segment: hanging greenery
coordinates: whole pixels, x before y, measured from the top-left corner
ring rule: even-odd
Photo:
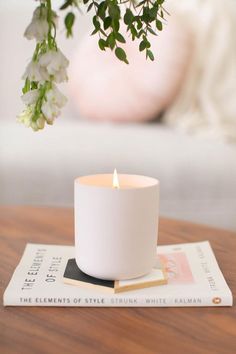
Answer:
[[[66,98],[58,89],[56,85],[68,80],[67,69],[69,62],[58,47],[56,38],[58,23],[58,15],[52,8],[51,0],[40,0],[33,14],[31,22],[26,29],[24,34],[27,39],[36,41],[35,49],[31,60],[27,67],[23,76],[24,82],[22,99],[26,106],[23,112],[19,115],[18,120],[35,131],[43,129],[46,123],[52,125],[56,117],[60,114],[60,109],[66,104]],[[76,10],[80,10],[80,7],[86,7],[87,11],[93,13],[92,22],[94,28],[91,35],[98,35],[98,45],[101,50],[112,50],[117,58],[127,64],[129,63],[126,52],[121,46],[127,41],[120,30],[122,22],[126,29],[126,35],[139,42],[139,48],[140,52],[144,52],[147,60],[154,61],[154,56],[151,50],[150,35],[156,35],[163,27],[163,22],[167,13],[163,6],[164,0],[145,0],[141,1],[127,0],[105,0],[100,2],[93,0],[65,0],[59,10],[66,12],[64,22],[67,37],[73,36],[73,28],[77,14]]]

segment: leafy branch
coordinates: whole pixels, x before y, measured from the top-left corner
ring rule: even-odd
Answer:
[[[127,56],[125,51],[120,45],[126,43],[126,40],[120,31],[121,23],[123,23],[126,29],[127,35],[131,37],[133,41],[136,40],[139,42],[139,50],[140,52],[144,51],[147,59],[154,60],[154,55],[151,49],[151,44],[149,39],[150,35],[157,35],[159,31],[162,31],[163,25],[166,21],[165,17],[168,13],[163,6],[165,0],[144,0],[140,1],[126,0],[104,0],[100,2],[93,0],[82,0],[83,5],[87,8],[87,12],[94,11],[92,21],[94,28],[92,32],[92,35],[98,34],[98,45],[101,50],[109,49],[113,51],[118,59],[128,64]],[[75,20],[75,16],[72,10],[75,6],[79,10],[78,0],[65,0],[60,9],[62,10],[71,9],[66,15],[64,21],[68,37],[72,36],[72,31]]]

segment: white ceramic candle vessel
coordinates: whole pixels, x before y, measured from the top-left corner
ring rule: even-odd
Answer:
[[[151,271],[156,259],[156,250],[158,230],[159,195],[159,183],[156,179],[143,176],[119,174],[119,188],[113,188],[113,174],[105,174],[103,175],[95,175],[80,177],[75,180],[75,234],[76,260],[77,264],[82,271],[94,277],[103,279],[116,280],[129,279],[144,275]]]

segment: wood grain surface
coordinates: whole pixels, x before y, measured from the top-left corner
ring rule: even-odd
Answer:
[[[228,308],[78,308],[3,307],[1,301],[0,318],[0,354],[33,354],[38,353],[42,354],[51,353],[63,354],[78,353],[84,354],[91,353],[122,353],[147,354],[156,353],[193,354],[197,353],[212,354],[236,354],[236,307]],[[27,242],[65,244],[73,244],[73,211],[69,209],[22,207],[0,207],[0,218],[1,260],[0,275],[1,297],[20,258]],[[195,225],[191,223],[162,219],[160,223],[159,244],[166,244],[209,240],[226,279],[234,295],[236,291],[236,233]]]

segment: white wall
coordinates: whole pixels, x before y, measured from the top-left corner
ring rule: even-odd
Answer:
[[[0,119],[10,119],[15,120],[17,115],[23,108],[20,98],[23,82],[21,79],[28,61],[31,59],[35,44],[34,40],[29,41],[23,37],[24,30],[31,20],[32,14],[38,2],[32,0],[8,0],[6,1],[0,1]],[[90,21],[87,14],[81,16],[78,12],[74,33],[74,38],[67,40],[65,34],[63,23],[63,18],[66,12],[64,11],[58,11],[60,18],[60,24],[58,34],[58,40],[59,46],[69,59],[74,49],[83,35],[88,31]],[[69,102],[64,110],[65,116],[70,117],[73,113],[73,109]],[[63,3],[63,0],[53,0],[52,3],[55,10],[59,9],[59,5]],[[63,91],[66,93],[67,85],[64,83]]]

